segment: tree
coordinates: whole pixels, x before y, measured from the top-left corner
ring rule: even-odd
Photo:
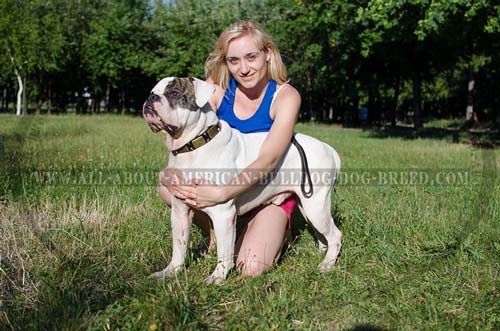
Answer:
[[[93,8],[88,31],[84,33],[82,44],[82,61],[89,74],[94,97],[98,100],[104,94],[106,99],[107,109],[111,110],[112,89],[117,89],[119,93],[118,98],[124,112],[126,103],[124,90],[127,86],[129,74],[139,72],[146,56],[146,48],[149,44],[145,30],[144,23],[148,15],[148,0],[122,0],[116,1],[106,0],[101,2]]]
[[[406,66],[402,64],[401,68],[410,68],[408,74],[413,81],[414,117],[414,124],[416,128],[421,127],[421,92],[422,80],[427,78],[432,70],[441,71],[455,65],[460,57],[470,56],[478,51],[470,37],[474,35],[475,39],[483,33],[477,30],[478,25],[483,32],[492,33],[499,30],[499,23],[498,14],[500,7],[484,0],[463,0],[459,1],[437,0],[420,0],[410,3],[402,0],[389,2],[381,0],[371,0],[366,7],[359,7],[357,19],[366,28],[360,36],[362,39],[363,55],[367,56],[377,49],[394,42],[402,48],[410,51],[409,57],[398,54],[397,59],[410,59],[412,66]],[[487,22],[476,23],[483,20]],[[476,21],[475,25],[470,23]]]
[[[204,77],[204,61],[213,47],[220,33],[231,23],[239,19],[250,19],[260,22],[260,18],[264,13],[264,6],[259,2],[238,2],[227,0],[192,1],[178,0],[165,3],[160,1],[156,1],[156,9],[149,27],[154,39],[154,47],[153,52],[148,53],[148,60],[144,70],[157,78],[167,76],[191,76]]]
[[[21,115],[21,105],[24,86],[25,75],[29,73],[34,64],[36,57],[36,47],[33,46],[36,44],[36,22],[30,10],[30,3],[22,3],[18,1],[6,0],[0,0],[0,10],[2,14],[0,21],[0,32],[3,37],[0,42],[0,48],[4,59],[9,59],[10,65],[4,62],[3,63],[5,69],[15,74],[18,84],[16,115]]]
[[[65,27],[61,14],[65,12],[67,2],[63,0],[44,1],[40,0],[19,1],[1,0],[0,9],[3,14],[0,20],[0,29],[3,35],[7,36],[0,44],[0,49],[10,58],[12,71],[16,74],[19,86],[17,106],[17,114],[20,114],[21,91],[24,91],[22,100],[26,100],[26,84],[27,80],[31,81],[34,91],[38,88],[38,98],[41,99],[42,87],[45,83],[45,77],[62,69],[64,51],[67,44],[63,34]],[[23,113],[26,113],[26,102],[23,102]]]

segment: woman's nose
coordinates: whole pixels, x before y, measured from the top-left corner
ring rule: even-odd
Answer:
[[[243,60],[241,61],[240,72],[243,74],[247,74],[249,72],[250,68],[248,64],[245,60]]]

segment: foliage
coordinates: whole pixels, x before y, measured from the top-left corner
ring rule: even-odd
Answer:
[[[303,94],[302,119],[355,121],[357,109],[365,104],[369,107],[371,121],[404,120],[423,105],[421,118],[464,116],[468,96],[465,88],[468,80],[476,78],[475,111],[484,119],[494,121],[498,114],[500,106],[495,87],[499,77],[496,64],[500,61],[500,28],[499,17],[500,5],[486,0],[446,0],[391,1],[375,0],[349,1],[215,0],[200,1],[96,0],[32,0],[22,1],[0,0],[0,32],[6,36],[0,43],[0,88],[6,89],[10,103],[15,88],[12,57],[22,76],[28,80],[28,100],[39,105],[52,100],[62,112],[70,105],[81,110],[91,101],[93,111],[98,111],[103,102],[109,110],[119,109],[137,112],[142,100],[156,80],[167,75],[204,77],[204,60],[220,32],[230,23],[239,19],[250,19],[259,22],[273,34],[289,70],[291,83]],[[438,95],[432,96],[424,90],[440,81]],[[440,106],[426,107],[437,99]],[[409,85],[411,94],[403,90]],[[445,80],[452,76],[459,79]]]
[[[143,24],[147,16],[147,8],[145,2],[140,0],[135,1],[127,0],[113,1],[107,0],[100,2],[98,6],[92,9],[92,17],[89,23],[89,30],[83,36],[83,63],[88,70],[94,85],[98,85],[99,78],[103,78],[108,82],[117,87],[127,74],[133,69],[140,68],[145,54],[146,41]]]
[[[226,26],[239,19],[253,19],[257,20],[261,17],[256,15],[262,7],[259,3],[254,4],[250,2],[237,3],[227,0],[210,0],[206,1],[173,1],[168,3],[158,2],[152,20],[149,25],[155,41],[155,46],[150,56],[150,65],[146,70],[158,79],[167,76],[191,76],[204,77],[204,60],[213,47],[218,36]]]

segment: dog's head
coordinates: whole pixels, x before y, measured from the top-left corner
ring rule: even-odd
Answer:
[[[166,131],[169,135],[173,137],[180,133],[185,128],[196,123],[200,116],[201,110],[208,102],[215,89],[213,85],[196,78],[185,78],[167,77],[158,82],[152,90],[150,95],[143,106],[143,115],[153,132]]]

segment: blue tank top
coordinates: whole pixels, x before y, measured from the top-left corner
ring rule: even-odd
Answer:
[[[256,112],[248,119],[242,120],[237,117],[234,112],[234,101],[237,84],[235,80],[231,77],[230,82],[230,87],[226,91],[221,103],[217,111],[218,117],[228,123],[231,127],[236,129],[243,133],[268,132],[273,124],[273,121],[270,116],[270,109],[273,97],[276,90],[276,83],[274,80],[270,80],[263,99]]]

